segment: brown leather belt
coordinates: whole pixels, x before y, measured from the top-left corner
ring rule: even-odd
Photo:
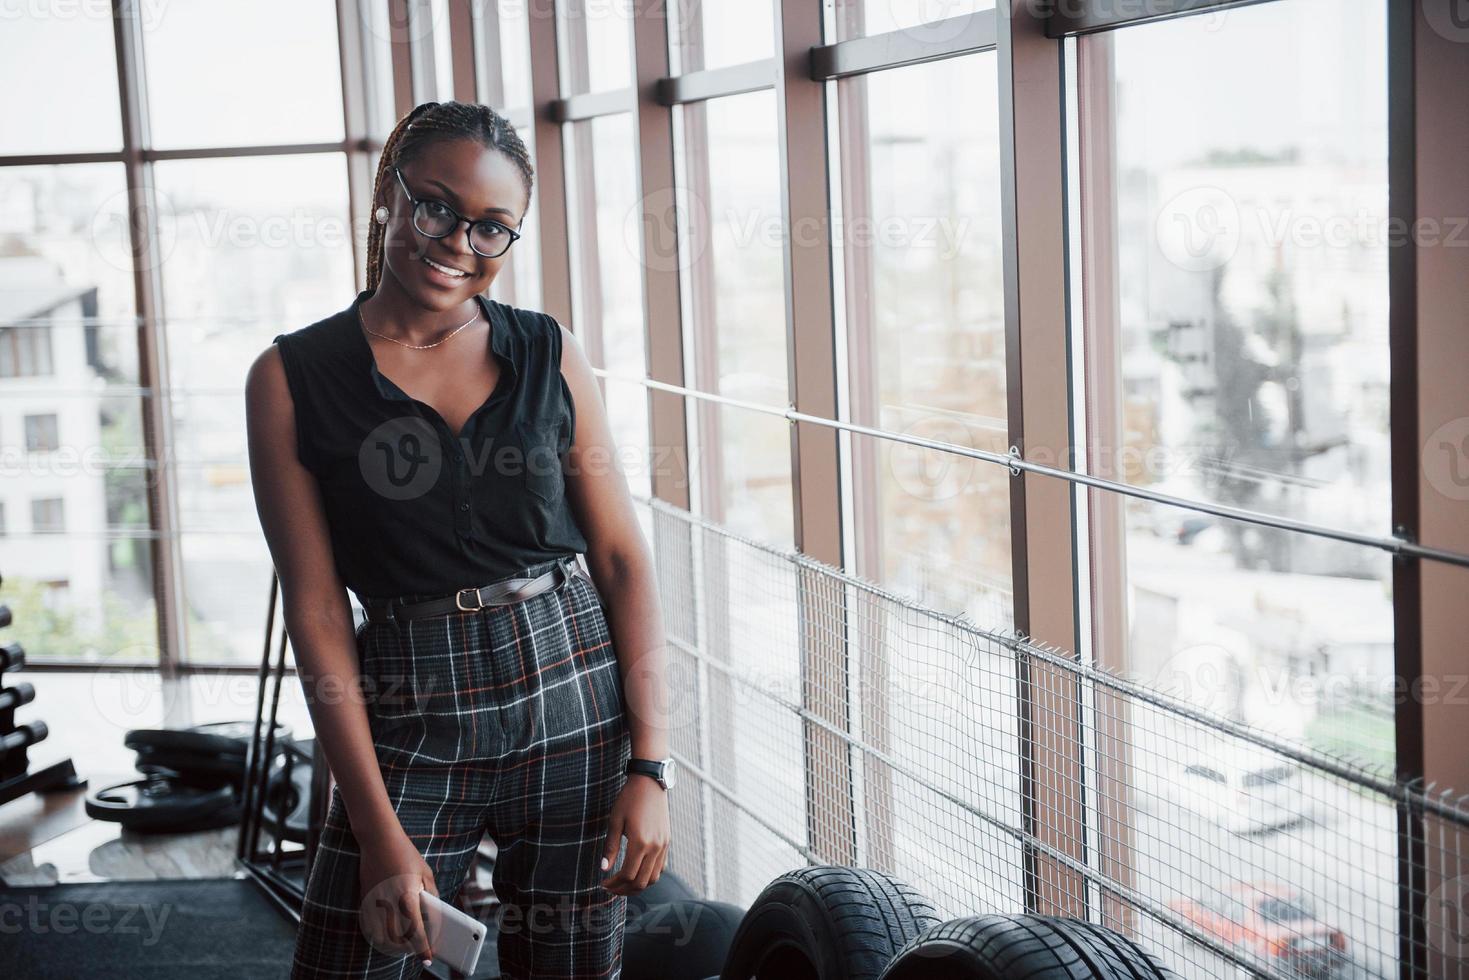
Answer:
[[[409,620],[474,611],[489,606],[510,605],[559,587],[573,575],[582,573],[579,565],[573,556],[557,563],[554,567],[535,577],[511,577],[473,588],[466,588],[449,595],[405,604],[397,597],[385,600],[362,599],[366,621],[372,623],[398,623]]]

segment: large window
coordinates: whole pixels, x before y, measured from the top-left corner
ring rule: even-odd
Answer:
[[[1284,0],[1241,10],[1121,30],[1081,41],[1082,103],[1112,142],[1082,149],[1091,172],[1086,201],[1095,234],[1088,247],[1110,255],[1113,276],[1089,283],[1088,342],[1096,375],[1091,462],[1098,473],[1175,496],[1361,533],[1389,532],[1387,146],[1385,3]],[[1236,718],[1290,733],[1320,747],[1392,763],[1393,620],[1390,557],[1374,549],[1134,500],[1102,509],[1124,529],[1127,670],[1191,686]],[[1237,71],[1246,57],[1277,66],[1269,74]]]
[[[838,247],[847,281],[844,289],[851,417],[860,425],[1003,454],[1008,446],[995,55],[981,53],[864,75],[838,82],[846,163],[839,192],[842,210]],[[854,566],[864,576],[948,611],[967,612],[986,625],[1001,627],[1011,619],[1008,471],[1000,467],[902,442],[856,434],[853,438]],[[949,93],[966,92],[971,111],[949,112]]]

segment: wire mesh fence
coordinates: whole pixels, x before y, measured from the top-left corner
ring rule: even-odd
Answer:
[[[1074,660],[1007,631],[982,629],[964,616],[941,613],[809,558],[750,540],[655,499],[644,499],[670,643],[671,748],[681,767],[669,868],[707,897],[746,906],[778,874],[806,863],[855,864],[897,874],[921,891],[947,916],[1027,911],[1084,917],[1130,934],[1185,977],[1469,977],[1469,931],[1460,915],[1469,899],[1469,870],[1463,858],[1469,808],[1462,800],[1236,722],[1167,691]]]

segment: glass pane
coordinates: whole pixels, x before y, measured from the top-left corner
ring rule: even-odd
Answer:
[[[776,109],[773,92],[762,91],[686,105],[675,111],[676,145],[686,149],[680,156],[680,185],[689,191],[677,204],[687,210],[683,264],[693,310],[694,388],[782,409],[789,404],[786,322]],[[702,514],[734,530],[779,547],[793,547],[790,422],[781,417],[701,401],[696,405],[699,476]],[[665,220],[670,226],[677,219],[671,212]]]
[[[81,322],[97,328],[103,340],[89,353],[99,359],[96,369],[119,380],[136,381],[136,354],[131,332],[135,316],[131,247],[128,226],[129,203],[121,164],[75,164],[62,166],[0,168],[0,303],[0,322],[13,327],[51,316],[51,321]]]
[[[271,569],[260,535],[246,463],[243,392],[245,371],[276,332],[297,328],[348,306],[355,292],[346,208],[346,174],[341,154],[312,155],[168,161],[157,164],[157,184],[164,217],[161,273],[173,400],[173,457],[177,462],[178,510],[183,535],[184,585],[190,600],[189,657],[192,662],[256,659]],[[245,601],[235,589],[246,582]]]
[[[558,47],[561,53],[560,66],[562,91],[571,95],[622,89],[632,84],[630,15],[638,5],[600,2],[596,0],[556,0],[558,15]]]
[[[0,17],[0,91],[6,94],[3,124],[0,128],[0,155],[119,150],[122,142],[112,16],[109,4],[38,4],[10,5]],[[44,97],[25,97],[23,93],[42,93]],[[37,92],[40,79],[44,81],[44,93]]]
[[[539,206],[542,184],[539,172],[536,168],[537,160],[533,126],[527,112],[507,117],[516,130],[529,155],[534,177],[528,205],[520,226],[522,236],[511,249],[508,266],[504,266],[491,290],[492,295],[524,308],[540,309],[543,303],[540,245],[536,238],[540,227]],[[513,283],[513,298],[507,297],[506,287]],[[522,120],[521,124],[515,123],[517,118]]]
[[[531,103],[531,70],[529,52],[529,8],[523,4],[505,4],[498,11],[499,46],[497,60],[493,52],[488,52],[488,64],[483,65],[482,72],[498,72],[504,94],[503,103],[494,107],[503,113],[506,107],[528,107]],[[474,8],[477,26],[494,12],[494,8],[475,4]],[[481,99],[488,102],[487,92],[481,92]]]
[[[668,10],[679,19],[674,36],[683,40],[675,45],[671,61],[675,73],[717,68],[773,57],[774,51],[773,5],[768,3],[750,3],[737,0],[705,0],[697,4],[671,4]]]
[[[646,377],[646,364],[642,282],[632,218],[638,207],[634,169],[635,155],[630,116],[619,114],[571,124],[567,172],[573,183],[569,191],[575,328],[592,365],[614,374],[638,379]],[[620,464],[635,495],[650,495],[652,466],[657,461],[650,450],[646,388],[640,384],[607,380],[602,388]]]
[[[343,116],[335,5],[327,0],[257,0],[248,4],[228,5],[205,0],[170,0],[162,15],[143,25],[153,141],[156,146],[169,148],[330,141],[344,138]]]
[[[979,54],[844,80],[842,132],[863,134],[866,141],[848,151],[861,159],[841,189],[840,250],[844,269],[851,414],[856,423],[1001,454],[1008,450],[996,75],[995,55]],[[851,444],[858,574],[922,597],[922,601],[942,610],[967,610],[982,627],[998,627],[1010,623],[1009,473],[1005,467],[901,443],[858,436]],[[969,112],[951,112],[953,92],[965,92]]]
[[[1183,497],[1379,535],[1390,530],[1385,2],[1278,1],[1083,38],[1078,45],[1086,270],[1100,270],[1084,293],[1089,465],[1098,474]],[[1099,737],[1099,773],[1111,767],[1121,778],[1096,797],[1099,833],[1145,901],[1181,911],[1246,962],[1279,972],[1280,951],[1237,939],[1205,908],[1237,909],[1240,892],[1264,881],[1290,884],[1282,900],[1316,906],[1312,927],[1347,953],[1346,974],[1387,975],[1396,969],[1395,840],[1391,805],[1307,766],[1228,736],[1222,721],[1243,723],[1313,749],[1390,772],[1396,760],[1392,558],[1377,550],[1096,491],[1087,491],[1096,660],[1162,688],[1201,713],[1193,719],[1138,703],[1112,720],[1112,740]],[[1166,924],[1138,925],[1184,975],[1222,975],[1216,956]]]
[[[345,162],[340,153],[283,156],[162,161],[156,165],[160,218],[160,255],[164,302],[170,321],[169,355],[174,384],[243,386],[244,371],[273,334],[292,324],[299,326],[347,306],[354,295]]]
[[[848,39],[899,30],[909,30],[919,39],[937,43],[951,39],[955,25],[941,23],[946,20],[993,9],[995,0],[860,0],[860,3],[849,3],[836,10],[838,39]]]
[[[25,455],[21,478],[3,482],[6,522],[4,541],[4,601],[14,616],[5,641],[20,643],[30,662],[157,662],[158,646],[144,469],[107,464],[127,457],[126,453],[111,454],[109,416],[113,409],[135,424],[137,400],[64,400],[59,405],[62,451]],[[14,460],[6,468],[14,474]]]
[[[1115,250],[1125,446],[1119,477],[1180,495],[1376,534],[1390,531],[1388,408],[1387,137],[1384,4],[1297,0],[1231,12],[1221,29],[1208,18],[1188,18],[1115,34]],[[1333,570],[1331,566],[1281,568],[1270,556],[1239,545],[1240,563],[1297,572]],[[1244,56],[1282,67],[1268,76],[1237,70]],[[1177,85],[1180,74],[1227,83]]]

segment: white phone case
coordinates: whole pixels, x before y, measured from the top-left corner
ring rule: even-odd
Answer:
[[[420,892],[425,927],[436,962],[441,960],[467,977],[473,973],[486,937],[487,927],[484,923],[425,891]]]

